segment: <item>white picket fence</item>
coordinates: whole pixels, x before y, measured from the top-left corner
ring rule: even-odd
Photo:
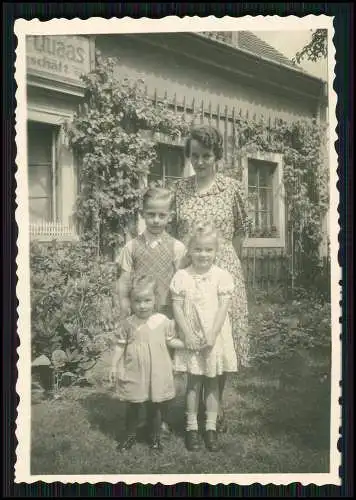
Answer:
[[[73,239],[77,239],[77,233],[74,226],[70,224],[64,224],[60,222],[56,222],[40,221],[42,222],[31,223],[29,227],[30,236],[33,238],[53,240]]]

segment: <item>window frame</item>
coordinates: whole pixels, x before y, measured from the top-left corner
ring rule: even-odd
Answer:
[[[273,238],[265,237],[246,237],[243,246],[247,248],[285,248],[286,244],[285,207],[285,198],[283,182],[283,158],[282,154],[274,153],[267,153],[256,152],[252,153],[249,153],[243,156],[242,161],[243,184],[247,197],[248,195],[248,176],[249,160],[255,160],[265,162],[272,163],[276,166],[272,175],[272,189],[273,211],[273,216],[274,224],[277,228],[278,236]]]
[[[170,143],[164,142],[160,142],[159,145],[160,152],[159,153],[159,165],[163,175],[156,179],[163,182],[163,187],[167,187],[166,184],[166,179],[180,180],[184,175],[185,161],[184,148],[179,144]],[[181,157],[182,161],[182,169],[180,177],[166,176],[168,158],[165,154],[165,149],[174,151],[175,149]],[[151,181],[155,179],[151,179]]]
[[[54,240],[65,241],[77,241],[79,237],[76,226],[72,222],[71,217],[66,221],[63,220],[62,206],[61,199],[62,195],[61,174],[60,170],[61,166],[58,161],[58,143],[61,132],[61,128],[64,120],[71,118],[72,115],[68,113],[58,113],[57,111],[47,108],[41,108],[28,109],[27,125],[33,122],[53,127],[52,132],[52,142],[51,147],[52,151],[51,166],[51,193],[50,197],[51,205],[51,220],[47,222],[29,222],[29,233],[32,240],[47,242]],[[27,155],[27,173],[29,170],[29,159]],[[30,193],[28,193],[28,212],[29,208]],[[76,183],[73,186],[73,192],[76,192]],[[73,167],[76,172],[76,166],[74,162]]]
[[[176,179],[181,179],[184,177],[184,173],[186,166],[186,158],[184,152],[184,145],[185,145],[184,141],[172,141],[170,140],[162,134],[156,133],[155,137],[158,142],[159,147],[172,147],[177,148],[182,156],[183,162],[183,166],[182,175]],[[140,235],[145,229],[145,224],[144,220],[140,214],[138,215],[137,230]],[[149,175],[146,175],[141,179],[142,187],[147,187],[149,183],[153,179],[149,180]],[[164,174],[162,163],[162,157],[160,157],[160,164],[162,168],[162,173]]]

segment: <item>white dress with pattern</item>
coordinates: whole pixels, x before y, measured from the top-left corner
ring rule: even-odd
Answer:
[[[171,286],[172,299],[181,303],[185,316],[190,324],[196,323],[196,318],[191,318],[193,310],[205,331],[211,329],[220,304],[220,297],[231,297],[234,290],[234,284],[233,279],[229,272],[214,265],[206,274],[196,274],[192,267],[179,270],[172,279]],[[224,373],[237,371],[237,360],[232,335],[230,319],[227,314],[223,327],[217,337],[214,347],[208,351],[180,350],[175,352],[174,361],[174,369],[178,372],[186,372],[196,375],[203,375],[209,377],[215,377]]]

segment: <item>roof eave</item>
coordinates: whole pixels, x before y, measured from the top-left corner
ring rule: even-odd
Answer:
[[[254,54],[244,50],[238,49],[228,44],[217,42],[199,34],[190,32],[169,32],[170,37],[162,37],[163,33],[155,33],[153,38],[150,33],[136,33],[125,35],[131,37],[147,45],[148,44],[166,51],[184,55],[189,58],[222,70],[233,75],[238,75],[242,78],[246,78],[253,86],[256,75],[248,71],[243,70],[240,64],[235,64],[239,58],[243,58],[247,62],[249,61],[251,68],[259,69],[259,78],[264,79],[265,83],[276,91],[278,89],[284,92],[292,92],[296,95],[317,101],[322,104],[327,102],[326,82],[322,80],[312,77],[303,72],[296,71],[283,65],[279,65],[269,60],[260,58]],[[179,35],[184,43],[179,43],[176,47],[172,46],[171,42],[174,35]],[[230,60],[230,64],[222,64],[220,55],[225,55]],[[263,69],[269,69],[269,76],[272,78],[266,79]],[[276,70],[280,75],[273,76]],[[283,74],[283,83],[279,80]],[[209,47],[216,50],[208,51]],[[200,43],[192,43],[195,41]]]
[[[199,32],[188,32],[184,34],[186,34],[195,37],[200,37],[198,38],[207,42],[205,43],[211,44],[214,46],[224,47],[228,51],[236,52],[236,51],[240,52],[248,57],[252,59],[259,60],[263,61],[269,65],[280,68],[288,72],[288,71],[299,74],[298,75],[310,80],[319,82],[321,84],[326,84],[327,82],[320,78],[310,74],[297,67],[290,66],[253,53],[249,51],[238,46],[233,46],[226,42],[208,37]]]

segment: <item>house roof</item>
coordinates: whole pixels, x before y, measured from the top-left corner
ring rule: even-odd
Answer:
[[[208,65],[223,73],[237,76],[248,85],[255,86],[260,88],[262,83],[271,90],[290,97],[291,92],[300,98],[321,99],[325,100],[327,96],[326,82],[302,69],[269,45],[250,32],[197,32],[143,33],[137,33],[121,35],[129,40],[131,45],[136,42],[141,43],[145,46],[150,45],[164,51],[186,57],[191,61],[195,61],[199,64]],[[238,33],[241,35],[241,39],[236,39]]]
[[[239,51],[247,53],[258,58],[275,64],[298,72],[313,79],[320,80],[320,78],[315,77],[306,71],[300,66],[295,63],[276,49],[250,31],[237,31],[234,39],[232,36],[232,32],[196,32],[195,34],[209,39],[214,42],[229,46]]]
[[[298,69],[303,72],[305,71],[302,68],[294,63],[280,52],[276,49],[267,43],[251,32],[247,31],[238,31],[238,43],[237,47],[245,50],[256,55],[284,65],[289,66],[295,69]]]
[[[321,78],[313,75],[303,69],[253,33],[248,31],[237,31],[235,32],[199,32],[189,33],[190,35],[201,39],[218,47],[219,46],[227,52],[244,55],[251,60],[255,59],[255,66],[258,61],[262,62],[261,68],[269,67],[285,71],[277,71],[270,83],[277,84],[277,79],[281,85],[281,79],[284,81],[283,85],[291,88],[298,89],[298,94],[304,88],[303,94],[314,95],[319,98],[326,99],[327,93],[327,83]],[[290,72],[294,73],[295,78],[290,78],[291,74]],[[245,62],[247,65],[247,58]]]

